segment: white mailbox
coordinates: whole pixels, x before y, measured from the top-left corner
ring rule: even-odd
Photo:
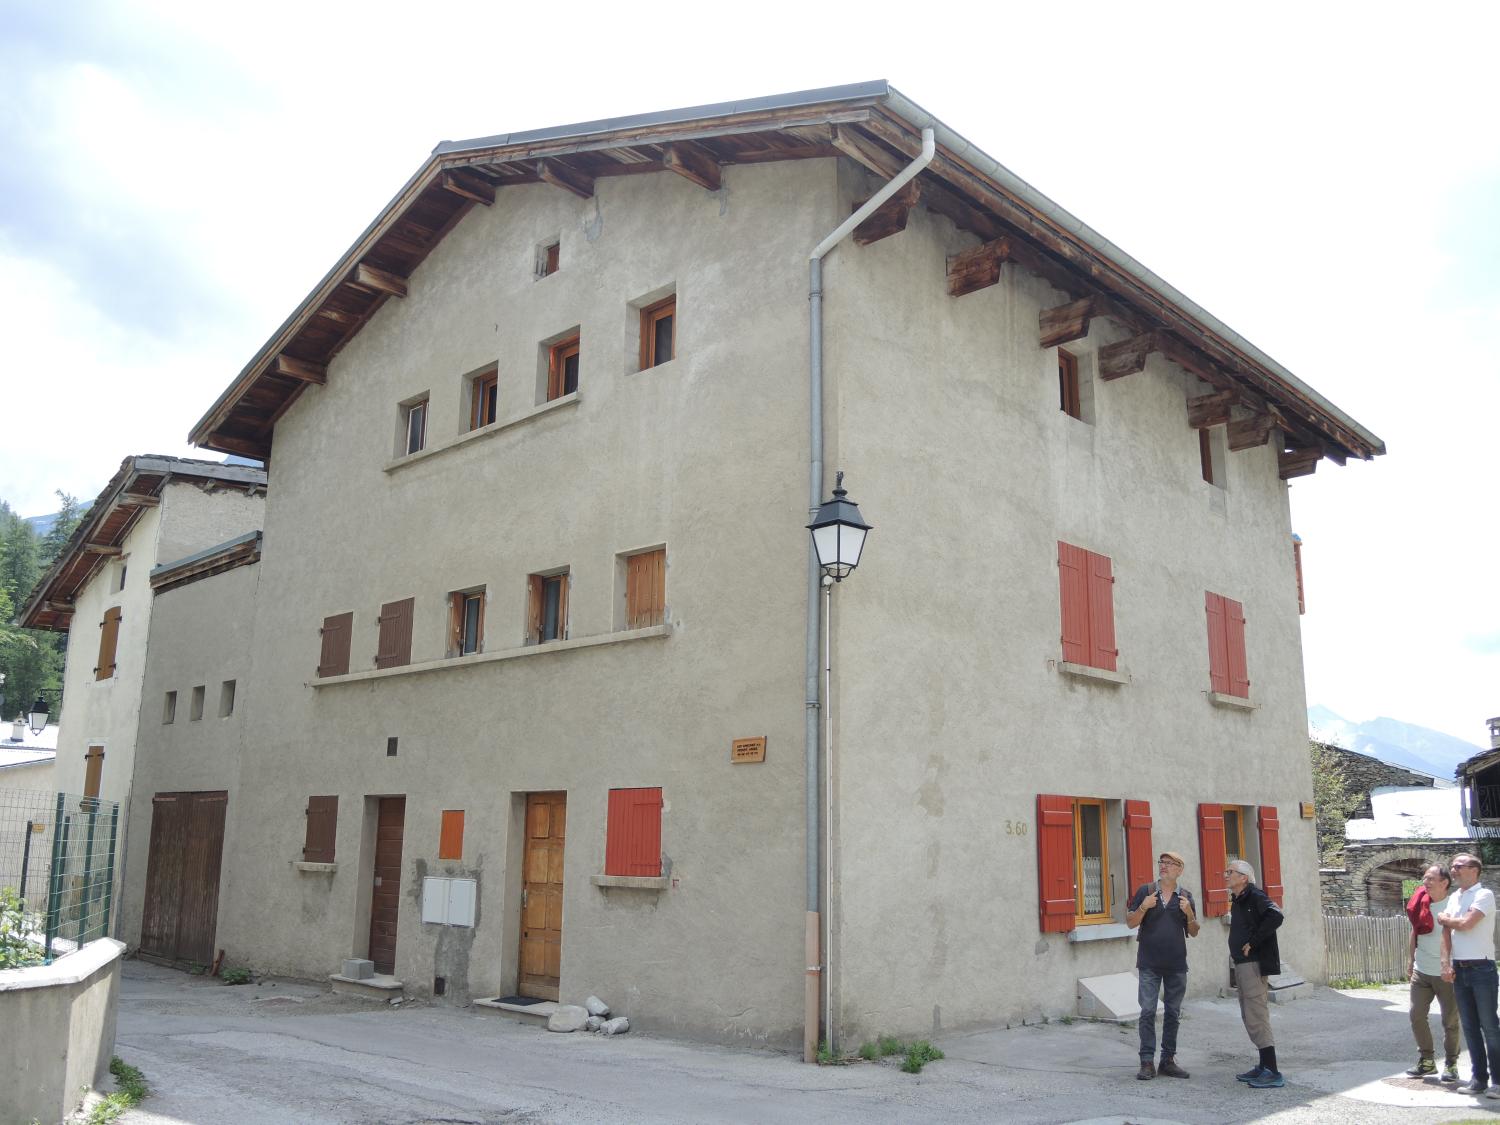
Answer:
[[[469,927],[474,925],[477,890],[477,880],[460,878],[426,877],[423,882],[422,922]]]

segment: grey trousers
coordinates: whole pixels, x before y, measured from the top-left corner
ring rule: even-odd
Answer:
[[[1444,1058],[1446,1063],[1456,1063],[1460,1049],[1460,1021],[1453,983],[1444,981],[1441,977],[1414,971],[1410,986],[1410,1017],[1413,1033],[1422,1059],[1434,1059],[1434,1041],[1429,1021],[1430,1006],[1435,996],[1439,1004],[1444,1035]]]
[[[1248,1034],[1257,1050],[1274,1046],[1268,1004],[1268,986],[1257,962],[1234,964],[1234,972],[1242,1019]]]

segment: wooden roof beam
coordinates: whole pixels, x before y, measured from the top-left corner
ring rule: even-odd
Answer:
[[[1299,449],[1281,451],[1278,456],[1279,476],[1281,481],[1312,474],[1322,456],[1321,448]]]
[[[849,126],[834,126],[832,144],[842,153],[886,180],[893,179],[909,162],[888,151]]]
[[[911,210],[920,201],[920,187],[914,178],[892,195],[861,223],[854,229],[853,238],[858,245],[867,245],[904,230]]]
[[[685,141],[664,145],[662,161],[665,167],[709,191],[719,191],[721,184],[721,171],[717,160],[704,148],[691,142]]]
[[[439,179],[440,186],[445,190],[468,200],[489,206],[495,202],[495,188],[493,184],[479,176],[461,169],[454,169],[442,173]]]
[[[117,557],[124,553],[122,547],[113,545],[90,543],[85,543],[80,550],[82,554],[106,557]]]
[[[1044,349],[1053,347],[1086,337],[1088,333],[1096,302],[1093,297],[1086,297],[1063,305],[1042,309],[1039,316],[1040,346]]]
[[[1151,352],[1159,350],[1157,332],[1146,332],[1100,348],[1098,354],[1098,372],[1101,380],[1108,381],[1124,377],[1142,371]]]
[[[304,382],[326,385],[327,371],[326,365],[300,359],[281,353],[275,357],[269,368],[270,373]]]
[[[1002,263],[1010,261],[1013,248],[1011,239],[1003,236],[949,257],[947,261],[947,286],[949,296],[958,297],[998,283]]]
[[[1200,430],[1229,423],[1231,410],[1238,398],[1233,390],[1224,390],[1187,399],[1188,424],[1191,428]]]
[[[387,271],[362,262],[356,265],[348,280],[357,286],[385,294],[404,298],[408,291],[406,279]]]
[[[539,178],[545,182],[568,191],[584,199],[592,198],[595,190],[595,178],[558,160],[539,160],[536,164],[536,171]]]
[[[204,444],[207,447],[264,461],[268,451],[268,444],[226,434],[220,431],[210,432]]]
[[[115,507],[154,508],[160,505],[160,496],[139,494],[124,492],[117,497],[114,503]]]
[[[1230,420],[1227,430],[1227,443],[1230,451],[1240,451],[1251,448],[1263,446],[1268,443],[1274,424],[1274,417],[1269,413],[1257,413],[1247,418]]]

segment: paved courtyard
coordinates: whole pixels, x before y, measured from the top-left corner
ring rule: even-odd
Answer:
[[[1500,1121],[1500,1103],[1462,1097],[1438,1085],[1399,1076],[1413,1058],[1402,988],[1341,993],[1320,988],[1273,1012],[1279,1054],[1289,1084],[1284,1090],[1252,1091],[1232,1078],[1254,1060],[1233,1001],[1192,1001],[1186,1006],[1179,1057],[1192,1079],[1137,1082],[1135,1030],[1080,1021],[938,1039],[948,1057],[913,1077],[891,1063],[814,1068],[777,1052],[700,1046],[654,1037],[649,1028],[611,1038],[585,1033],[558,1035],[461,1009],[412,1002],[395,1009],[334,995],[314,984],[280,981],[234,987],[133,961],[124,963],[116,1053],[144,1071],[155,1095],[120,1120],[130,1125],[303,1123],[682,1122],[1234,1122],[1244,1121],[1386,1123]]]

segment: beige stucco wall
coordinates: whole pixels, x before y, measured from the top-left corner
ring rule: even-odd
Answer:
[[[1189,860],[1185,881],[1202,902],[1196,811],[1199,801],[1277,806],[1288,917],[1280,938],[1284,959],[1313,978],[1323,973],[1314,826],[1296,815],[1311,786],[1287,497],[1271,446],[1230,454],[1223,489],[1201,480],[1197,436],[1186,422],[1185,398],[1208,390],[1154,354],[1144,372],[1094,387],[1093,425],[1059,411],[1056,352],[1038,348],[1038,311],[1069,299],[1007,264],[1000,284],[957,299],[945,295],[943,257],[975,243],[938,217],[919,211],[905,233],[860,250],[844,246],[827,269],[829,362],[836,379],[831,466],[848,470],[847,486],[875,528],[858,572],[834,597],[837,854],[835,979],[839,1028],[851,1043],[868,1034],[949,1029],[1074,1012],[1077,978],[1134,968],[1134,938],[1085,943],[1038,931],[1036,795],[1150,800],[1155,849],[1173,848]],[[1060,672],[1057,546],[1060,539],[1113,558],[1116,639],[1125,686],[1079,679]],[[1244,602],[1252,712],[1216,707],[1209,700],[1204,590]],[[1215,919],[1191,945],[1191,990],[1208,994],[1226,982],[1226,931]],[[1090,374],[1098,347],[1123,336],[1111,321],[1094,320],[1090,337],[1067,346]],[[1112,808],[1116,902],[1129,895],[1117,808]]]
[[[279,423],[266,538],[256,655],[258,701],[242,778],[235,900],[219,934],[232,959],[279,971],[326,973],[367,948],[369,856],[362,853],[368,797],[407,795],[396,975],[419,994],[442,974],[454,1000],[514,990],[519,898],[519,793],[568,792],[562,996],[579,1001],[592,991],[648,1026],[728,1040],[794,1042],[801,1022],[803,859],[801,612],[804,598],[806,251],[836,219],[831,161],[727,169],[718,195],[669,175],[600,180],[595,201],[541,185],[507,189],[494,209],[475,209],[414,274],[407,299],[389,302]],[[415,596],[414,662],[442,655],[448,590],[487,586],[486,653],[520,646],[528,572],[571,566],[570,637],[605,637],[615,628],[616,554],[666,543],[671,635],[357,683],[311,688],[323,616],[355,611],[351,668],[371,668],[381,603]],[[454,437],[466,412],[463,375],[499,362],[499,416],[512,419],[536,406],[539,343],[578,324],[583,332],[579,401],[389,472],[401,400],[430,392],[429,447]],[[600,890],[609,788],[659,785],[664,789],[663,844],[675,882],[667,891]],[[479,878],[479,923],[472,931],[420,924],[420,876],[446,870]],[[636,373],[633,301],[674,285],[678,301],[677,359]],[[299,873],[307,795],[339,794],[337,872]],[[464,808],[468,822],[462,863],[436,861],[440,811]],[[766,764],[731,766],[731,739],[767,735]],[[561,233],[561,272],[534,281],[535,246]],[[267,925],[265,904],[275,902],[289,925]]]
[[[135,762],[135,795],[129,814],[119,937],[133,948],[139,944],[153,814],[152,798],[156,793],[227,791],[225,839],[231,839],[239,809],[237,787],[240,764],[245,749],[246,717],[257,701],[251,667],[259,566],[247,565],[158,593],[153,606]],[[234,892],[232,864],[221,864],[219,909]],[[228,716],[219,714],[223,684],[235,681],[233,708]],[[204,686],[204,710],[200,720],[190,718],[193,687]],[[173,722],[165,723],[165,693],[178,693]]]

